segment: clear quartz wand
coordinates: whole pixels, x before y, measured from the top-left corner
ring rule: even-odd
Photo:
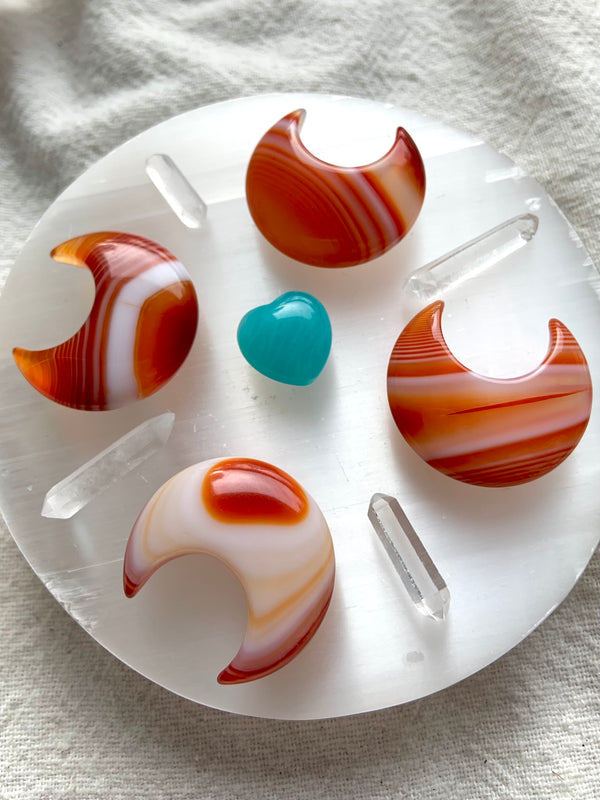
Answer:
[[[443,621],[447,616],[450,600],[450,593],[445,581],[440,574],[416,532],[396,499],[386,494],[376,493],[371,499],[368,511],[368,517],[402,581],[416,609],[422,614],[436,621]]]
[[[405,283],[404,290],[422,300],[430,300],[491,268],[529,243],[537,232],[539,221],[537,215],[526,213],[507,220],[488,231],[420,268],[411,274]]]

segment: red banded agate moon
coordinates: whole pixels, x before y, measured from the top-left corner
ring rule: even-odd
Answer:
[[[82,410],[104,410],[116,408],[154,393],[174,375],[183,363],[193,343],[198,321],[198,304],[191,278],[184,267],[167,249],[148,239],[126,233],[100,232],[76,237],[57,246],[50,255],[57,261],[89,268],[95,282],[95,298],[91,312],[80,330],[68,340],[54,347],[37,351],[15,348],[12,355],[23,375],[43,395],[61,404]]]
[[[332,539],[325,519],[317,504],[290,475],[269,463],[245,458],[200,462],[177,474],[161,487],[142,510],[130,534],[124,560],[124,589],[127,596],[133,597],[160,566],[176,557],[198,553],[213,555],[228,566],[239,579],[245,591],[248,608],[246,633],[238,653],[217,678],[221,684],[242,683],[258,679],[283,667],[303,649],[318,629],[328,608],[334,584],[335,563]]]
[[[387,377],[388,397],[391,411],[397,426],[408,443],[427,463],[452,478],[480,486],[511,486],[536,479],[558,466],[574,449],[585,431],[591,411],[592,387],[589,369],[582,350],[573,335],[560,321],[553,319],[549,322],[550,342],[548,351],[540,366],[527,374],[513,379],[488,378],[471,372],[452,355],[444,339],[441,327],[443,303],[439,301],[430,305],[414,317],[398,337],[390,358]]]
[[[301,109],[282,117],[260,140],[251,157],[247,171],[246,193],[249,210],[258,228],[272,245],[291,258],[319,267],[346,267],[362,263],[381,255],[400,241],[412,227],[422,207],[425,193],[425,169],[415,142],[403,128],[398,128],[394,144],[382,158],[368,165],[350,168],[331,165],[318,159],[303,146],[299,133],[306,112]]]

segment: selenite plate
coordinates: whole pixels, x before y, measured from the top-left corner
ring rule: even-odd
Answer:
[[[452,351],[469,367],[500,378],[524,373],[540,363],[548,347],[548,319],[556,316],[573,331],[587,357],[594,381],[600,373],[599,277],[578,236],[542,188],[484,142],[414,112],[355,98],[283,93],[229,101],[179,115],[130,140],[94,165],[59,197],[37,225],[10,274],[0,299],[1,512],[25,557],[53,595],[91,636],[133,669],[175,693],[207,705],[243,714],[293,719],[341,716],[407,702],[447,687],[491,663],[526,637],[566,596],[589,561],[600,537],[600,419],[594,407],[586,434],[572,455],[552,473],[531,483],[506,489],[477,488],[446,478],[422,462],[396,431],[386,400],[386,368],[391,349],[404,324],[424,305],[403,292],[404,281],[413,270],[517,214],[534,211],[541,221],[534,240],[494,268],[445,295],[444,332]],[[236,653],[245,629],[246,603],[238,581],[219,561],[197,555],[165,564],[135,599],[125,599],[122,588],[122,558],[131,527],[142,506],[167,478],[193,462],[232,454],[267,460],[292,474],[318,501],[330,525],[336,550],[337,578],[330,610],[315,637],[293,662],[269,677],[239,686],[219,686],[215,677]],[[202,317],[194,347],[179,374],[154,396],[119,410],[97,413],[74,411],[43,398],[22,377],[10,356],[13,345],[34,349],[58,344],[78,330],[92,306],[93,283],[90,272],[51,261],[51,248],[76,235],[105,229],[126,231],[158,240],[187,265],[197,289]],[[407,238],[382,257],[364,265],[340,270],[318,269],[289,260],[265,242],[251,220],[244,198],[245,169],[257,140],[278,118],[300,106],[308,109],[302,140],[317,156],[344,166],[370,162],[389,150],[398,125],[406,127],[423,153],[427,174],[427,195],[421,215]],[[332,355],[319,379],[307,388],[282,385],[259,375],[244,361],[236,342],[237,324],[246,311],[292,289],[314,293],[328,309],[333,327]],[[40,514],[46,490],[136,425],[169,409],[177,415],[167,446],[67,520],[44,519]],[[450,612],[442,624],[417,614],[367,519],[368,502],[374,491],[397,496],[451,590]],[[208,222],[192,231],[181,224],[145,175],[145,160],[156,152],[170,155],[208,204]]]

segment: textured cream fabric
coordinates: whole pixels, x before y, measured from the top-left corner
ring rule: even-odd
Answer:
[[[545,186],[580,233],[596,264],[600,266],[600,13],[597,0],[419,0],[203,0],[87,0],[0,0],[0,242],[0,285],[35,222],[61,189],[101,156],[136,133],[176,113],[218,100],[261,92],[299,90],[355,94],[411,107],[477,134],[511,157]],[[312,723],[287,723],[241,718],[190,704],[150,684],[98,647],[62,610],[30,570],[4,527],[0,527],[1,666],[0,793],[2,800],[68,800],[75,798],[279,798],[283,800],[369,798],[469,800],[549,798],[595,800],[600,796],[600,650],[598,642],[599,560],[596,556],[565,604],[520,646],[480,674],[444,692],[409,705],[359,717]]]

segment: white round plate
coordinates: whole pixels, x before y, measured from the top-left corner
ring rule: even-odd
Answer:
[[[600,420],[595,408],[586,433],[573,454],[553,472],[529,484],[505,489],[477,488],[449,479],[424,464],[396,431],[387,405],[386,370],[391,348],[404,325],[422,305],[403,291],[404,281],[413,270],[517,214],[534,211],[541,221],[534,241],[484,274],[445,294],[444,331],[456,357],[480,372],[501,377],[524,373],[540,363],[548,346],[548,319],[556,316],[572,330],[587,356],[594,381],[600,373],[598,274],[576,234],[543,189],[485,143],[411,111],[359,99],[305,94],[280,94],[239,99],[191,111],[167,121],[130,140],[94,165],[59,197],[34,229],[2,292],[0,314],[1,511],[22,552],[51,593],[98,642],[144,676],[196,702],[242,714],[291,719],[340,716],[404,703],[447,687],[491,663],[527,636],[568,594],[589,560],[600,538]],[[232,454],[267,460],[292,474],[318,501],[330,525],[336,550],[337,578],[331,607],[315,637],[293,662],[271,676],[239,686],[219,686],[215,677],[236,653],[245,629],[246,604],[238,582],[219,561],[196,555],[166,564],[134,599],[125,599],[122,588],[122,559],[130,529],[142,506],[168,477],[194,462]],[[171,383],[151,397],[117,411],[93,413],[64,408],[42,397],[26,383],[11,359],[12,346],[38,348],[57,344],[76,332],[91,308],[94,284],[88,272],[51,261],[51,248],[76,235],[109,229],[132,232],[161,242],[186,265],[196,285],[201,311],[200,328],[189,358]],[[376,261],[345,270],[317,269],[285,258],[264,241],[252,222],[243,196],[246,165],[257,140],[279,117],[301,106],[308,112],[301,138],[316,155],[344,166],[370,162],[389,150],[398,125],[406,127],[423,153],[427,175],[427,195],[421,215],[406,239]],[[333,351],[322,375],[309,387],[286,387],[255,372],[239,353],[235,330],[245,312],[293,288],[315,294],[329,310],[333,328]],[[45,519],[40,513],[47,490],[139,423],[169,409],[177,415],[173,432],[165,447],[101,494],[70,520]],[[418,615],[367,519],[368,500],[377,491],[397,497],[450,588],[449,617],[441,624]],[[182,225],[147,178],[144,163],[154,153],[169,154],[208,204],[208,222],[196,231]]]

